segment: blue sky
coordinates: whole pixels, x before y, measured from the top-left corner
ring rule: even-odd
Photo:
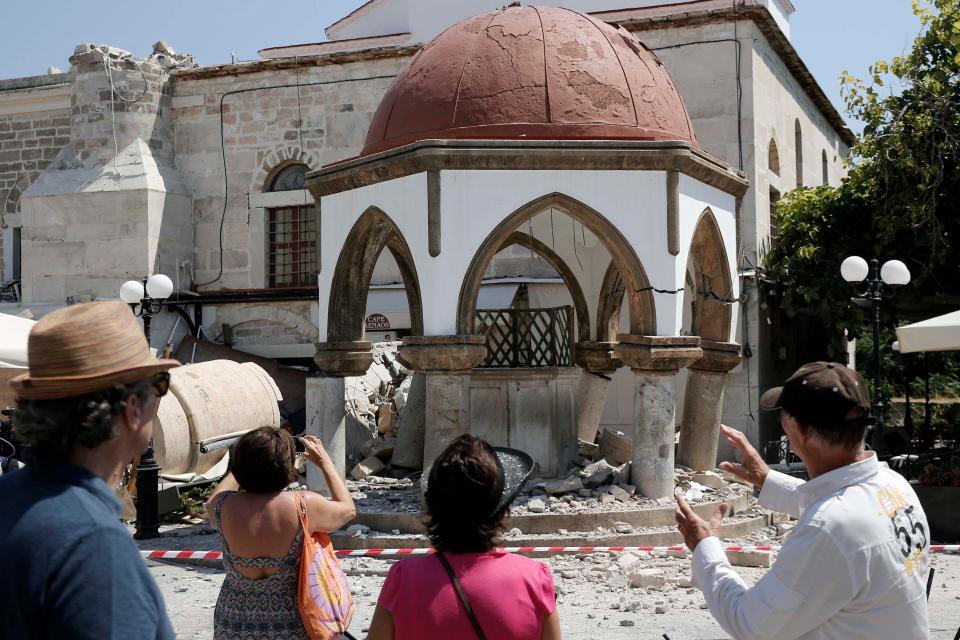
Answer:
[[[272,4],[245,0],[167,0],[162,4],[97,0],[4,0],[3,23],[17,27],[5,29],[0,45],[0,79],[42,74],[52,65],[66,70],[74,45],[81,42],[108,43],[142,56],[150,52],[152,43],[163,38],[177,50],[193,53],[202,65],[229,61],[231,50],[241,59],[257,59],[257,51],[265,47],[324,40],[323,28],[361,4],[363,0],[275,0]],[[911,12],[911,0],[793,0],[797,10],[792,19],[792,42],[830,98],[842,110],[837,78],[844,69],[863,77],[870,63],[897,55],[908,49],[920,25]]]

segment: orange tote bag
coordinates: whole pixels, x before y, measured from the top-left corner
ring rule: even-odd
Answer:
[[[311,640],[331,640],[351,637],[346,633],[354,614],[355,606],[346,577],[334,552],[329,536],[323,533],[311,533],[304,498],[298,493],[299,515],[304,534],[301,562],[299,574],[298,603],[302,622]]]

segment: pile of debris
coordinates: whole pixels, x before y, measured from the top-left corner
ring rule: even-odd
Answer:
[[[373,361],[364,376],[347,378],[345,382],[346,398],[347,466],[353,479],[360,480],[386,472],[394,451],[403,413],[413,379],[412,373],[399,364],[396,357],[401,342],[386,342],[373,345]]]
[[[580,441],[578,455],[571,470],[565,477],[554,479],[533,478],[512,508],[514,513],[575,513],[597,511],[626,511],[673,505],[673,496],[654,500],[640,496],[631,481],[631,448],[625,435],[620,432],[604,429],[597,444]],[[690,503],[724,499],[750,493],[753,489],[737,482],[735,478],[716,470],[697,472],[678,464],[675,469],[676,486]]]

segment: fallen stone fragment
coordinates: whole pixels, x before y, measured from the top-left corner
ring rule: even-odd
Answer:
[[[614,528],[617,533],[625,534],[626,533],[633,533],[633,526],[628,523],[624,522],[614,522]]]
[[[374,457],[368,457],[358,464],[351,470],[350,475],[356,480],[363,480],[370,476],[383,470],[385,467],[384,463],[378,458]]]
[[[772,560],[772,553],[764,551],[726,551],[729,562],[734,566],[749,567],[770,568]]]
[[[613,480],[616,469],[605,460],[600,460],[585,467],[580,473],[581,478],[584,478],[583,482],[583,486],[589,488],[595,488],[603,485],[610,484]]]
[[[366,535],[370,531],[369,527],[361,524],[352,524],[345,530],[345,534],[350,537],[360,537]]]
[[[721,477],[707,473],[696,473],[692,475],[691,480],[707,487],[717,490],[724,488],[726,483],[724,481]]]
[[[526,506],[528,510],[533,513],[543,513],[546,509],[546,505],[543,500],[537,499],[533,499],[528,502]]]
[[[630,500],[631,496],[630,494],[619,486],[613,485],[609,487],[608,493],[618,500],[622,502],[626,502]]]
[[[584,489],[582,480],[577,477],[568,477],[564,478],[545,481],[544,489],[548,494],[557,495],[569,493]]]
[[[664,586],[666,582],[665,576],[662,570],[651,568],[641,568],[631,572],[628,576],[629,583],[633,588],[650,587],[657,587]]]
[[[604,429],[601,434],[599,444],[599,455],[613,465],[620,465],[630,461],[632,458],[632,452],[633,448],[631,439],[626,436],[623,432],[610,429]]]

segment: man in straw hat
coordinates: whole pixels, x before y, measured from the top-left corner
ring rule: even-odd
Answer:
[[[722,434],[740,454],[741,464],[722,462],[721,468],[755,485],[762,506],[799,518],[797,526],[786,540],[773,567],[750,589],[730,566],[717,536],[727,505],[721,505],[709,523],[698,517],[678,494],[677,522],[687,545],[693,552],[693,583],[702,590],[710,610],[724,630],[739,640],[760,638],[781,640],[823,638],[875,640],[882,638],[929,639],[925,583],[929,560],[929,528],[918,498],[906,480],[879,462],[874,452],[864,451],[864,435],[871,422],[871,403],[863,379],[854,371],[838,363],[817,362],[802,366],[782,386],[770,390],[761,397],[761,409],[780,411],[780,421],[793,449],[806,464],[810,480],[806,482],[771,470],[741,432],[723,425]]]
[[[127,465],[149,442],[161,395],[169,389],[169,369],[180,363],[153,358],[137,320],[123,302],[104,301],[65,307],[44,317],[32,328],[28,340],[29,371],[10,382],[18,397],[16,424],[18,435],[30,445],[27,468],[0,478],[0,621],[4,638],[165,639],[175,637],[160,592],[125,527],[119,522],[120,504],[113,491]]]

